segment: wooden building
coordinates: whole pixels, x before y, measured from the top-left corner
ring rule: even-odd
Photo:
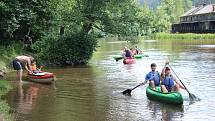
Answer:
[[[207,5],[205,4],[198,7],[193,8],[185,13],[185,14],[180,17],[180,22],[172,25],[172,33],[215,33],[215,4],[209,4]]]

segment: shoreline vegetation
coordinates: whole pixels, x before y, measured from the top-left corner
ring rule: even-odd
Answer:
[[[0,63],[0,69],[4,69],[6,67],[7,70],[6,71],[11,67],[11,63],[14,58],[18,55],[22,53],[22,45],[19,43],[15,44],[12,44],[8,46],[0,45],[0,58],[1,56]]]
[[[6,101],[7,100],[2,100],[1,98],[0,103],[0,120],[3,121],[13,121],[14,115],[13,117],[12,109],[11,109]],[[4,80],[0,80],[0,97],[1,97],[7,93],[11,88],[10,84],[6,81]]]
[[[21,50],[22,46],[19,42],[19,44],[11,44],[10,46],[6,46],[0,45],[0,69],[7,69],[4,71],[8,72],[11,71],[11,62],[15,57],[21,53]],[[0,120],[3,121],[13,121],[14,119],[13,113],[11,113],[12,111],[12,109],[11,109],[6,101],[7,100],[2,99],[1,97],[5,95],[12,88],[8,81],[0,79],[0,98],[1,98],[0,103]]]
[[[215,40],[215,34],[204,34],[186,33],[182,33],[184,34],[178,33],[154,33],[147,36],[133,37],[127,37],[121,38],[115,37],[119,39],[116,40],[122,41],[126,41],[138,43],[139,41],[151,39],[156,40]],[[8,46],[6,46],[0,45],[0,57],[1,55],[0,64],[0,69],[2,69],[6,67],[6,71],[10,71],[11,67],[12,67],[11,64],[12,60],[17,56],[21,54],[28,54],[30,53],[22,49],[23,47],[22,43],[15,43]],[[104,37],[102,38],[107,38],[105,37]],[[110,38],[112,38],[111,36]]]
[[[152,34],[146,37],[142,37],[145,39],[149,39],[160,40],[215,40],[215,34],[203,34],[187,33],[173,33],[175,34],[171,33],[156,33]]]

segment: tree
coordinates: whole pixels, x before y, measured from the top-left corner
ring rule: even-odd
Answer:
[[[0,33],[1,37],[0,40],[4,43],[10,43],[11,40],[17,40],[21,39],[24,35],[28,33],[29,29],[31,31],[31,35],[32,33],[36,39],[37,38],[41,36],[41,35],[44,31],[45,30],[49,29],[50,24],[49,21],[51,19],[51,15],[52,15],[48,6],[49,1],[37,0],[32,1],[20,0],[1,0],[0,3],[0,16],[1,14],[0,23]]]
[[[45,61],[49,63],[60,64],[85,64],[90,58],[97,45],[97,41],[96,32],[101,31],[110,34],[114,34],[122,36],[138,36],[137,19],[136,19],[138,9],[135,2],[132,0],[70,0],[65,1],[69,4],[62,3],[62,0],[54,0],[49,6],[53,9],[54,19],[53,21],[54,25],[52,30],[47,36],[43,36],[42,40],[37,42],[34,46],[34,52],[37,53],[38,57]],[[60,34],[58,30],[62,30]]]

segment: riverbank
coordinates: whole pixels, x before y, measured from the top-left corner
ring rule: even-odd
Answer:
[[[13,114],[11,113],[11,109],[6,101],[1,99],[0,102],[0,120],[3,121],[12,121],[13,119]],[[1,97],[7,93],[11,88],[10,84],[6,81],[4,80],[0,80],[0,97]]]
[[[21,48],[22,48],[21,46],[23,45],[19,44],[11,44],[13,45],[6,46],[0,45],[0,58],[1,56],[0,61],[0,69],[4,69],[6,66],[7,70],[6,71],[10,68],[8,67],[11,67],[11,62],[15,57],[21,53]]]
[[[2,46],[1,44],[0,49],[0,69],[4,69],[4,71],[9,72],[11,68],[11,62],[17,55],[21,53],[21,45],[19,44],[13,44],[9,46]],[[11,112],[11,109],[6,101],[1,99],[0,102],[0,120],[3,121],[12,121],[13,119],[13,114],[9,113]],[[11,88],[10,84],[6,81],[4,80],[0,80],[0,97],[6,94]]]
[[[180,33],[175,34],[171,33],[156,33],[152,34],[149,36],[145,37],[143,37],[147,39],[162,40],[210,40],[215,39],[215,34],[200,34],[188,33],[178,34]]]

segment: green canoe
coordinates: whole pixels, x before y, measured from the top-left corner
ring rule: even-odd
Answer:
[[[170,104],[174,104],[179,105],[183,104],[183,99],[181,94],[179,93],[181,92],[174,92],[162,93],[160,87],[156,87],[156,90],[154,90],[150,87],[148,86],[146,90],[146,94],[148,98],[154,100]]]
[[[119,60],[124,58],[120,55],[115,55],[112,57],[116,60]],[[145,56],[148,57],[145,55],[134,55],[135,60],[136,59],[140,59]]]

